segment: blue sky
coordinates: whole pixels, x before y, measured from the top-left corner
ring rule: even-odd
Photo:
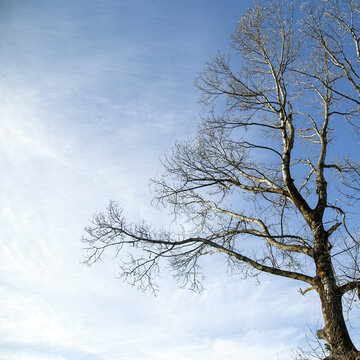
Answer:
[[[260,286],[252,279],[245,281],[228,274],[222,261],[210,258],[205,261],[205,291],[200,295],[180,288],[164,269],[160,283],[161,290],[157,297],[139,291],[116,279],[117,264],[110,260],[89,268],[81,264],[83,243],[79,242],[84,228],[95,211],[103,209],[112,198],[124,208],[128,218],[161,224],[169,218],[151,207],[148,179],[162,170],[158,160],[175,142],[192,135],[202,110],[197,101],[199,95],[193,85],[195,75],[218,49],[225,49],[237,19],[252,1],[166,1],[160,0],[48,1],[2,0],[0,6],[0,118],[1,213],[0,220],[0,358],[10,360],[145,360],[288,359],[304,337],[308,325],[313,328],[320,319],[319,305],[314,294],[300,295],[297,291],[301,284],[262,276]]]

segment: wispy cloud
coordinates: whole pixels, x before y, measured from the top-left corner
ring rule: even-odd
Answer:
[[[194,73],[223,28],[219,13],[207,13],[202,7],[209,2],[172,4],[160,1],[127,3],[111,1],[89,5],[87,1],[71,2],[17,2],[8,6],[9,15],[3,25],[1,71],[4,80],[0,85],[1,108],[0,145],[1,178],[0,219],[0,286],[1,344],[0,357],[11,360],[90,360],[228,359],[287,359],[291,342],[302,332],[307,319],[300,314],[307,313],[310,321],[317,317],[312,296],[302,297],[284,282],[278,288],[265,278],[262,288],[228,275],[222,260],[210,259],[203,264],[208,271],[207,288],[202,295],[179,289],[165,268],[160,280],[162,291],[157,298],[139,292],[116,279],[118,268],[116,261],[103,262],[89,269],[79,263],[82,257],[80,237],[93,211],[103,209],[112,198],[124,207],[129,218],[162,225],[167,216],[154,210],[150,205],[147,179],[160,170],[158,159],[176,141],[194,132],[200,109],[196,103],[197,92],[191,87]],[[239,10],[239,2],[234,2],[232,11],[223,8],[224,16]],[[209,11],[220,10],[209,3]]]

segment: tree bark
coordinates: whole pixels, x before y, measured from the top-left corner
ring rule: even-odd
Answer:
[[[355,359],[355,355],[357,354],[357,350],[352,342],[347,329],[343,314],[341,296],[338,294],[334,294],[329,292],[330,287],[325,284],[319,292],[321,303],[323,316],[325,325],[323,329],[317,331],[317,336],[320,338],[325,340],[328,344],[329,350],[331,355],[331,359],[342,360],[346,359],[348,360]]]
[[[320,298],[325,328],[317,331],[317,337],[326,341],[331,355],[325,359],[338,360],[351,360],[356,359],[359,354],[350,337],[347,328],[343,314],[342,299],[343,294],[337,284],[331,260],[328,238],[327,232],[323,229],[322,225],[318,225],[316,231],[315,251],[314,256],[316,267],[315,287],[318,293]]]

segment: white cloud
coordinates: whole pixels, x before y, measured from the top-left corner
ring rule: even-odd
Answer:
[[[73,43],[68,47],[63,44],[71,40],[72,32],[65,33],[61,43],[61,27],[54,39],[60,40],[59,50],[50,45],[46,32],[32,44],[30,29],[37,22],[33,19],[25,27],[30,34],[20,29],[15,41],[30,41],[14,47],[31,63],[7,66],[6,80],[0,86],[1,99],[0,158],[2,168],[0,208],[0,290],[0,330],[3,346],[1,357],[8,360],[93,360],[227,359],[288,359],[290,344],[296,344],[307,322],[317,318],[318,310],[313,310],[315,302],[311,294],[302,297],[287,283],[266,278],[258,288],[251,279],[247,282],[228,276],[221,261],[212,259],[205,262],[207,277],[205,292],[201,295],[178,289],[174,280],[164,271],[160,281],[162,290],[157,298],[139,292],[114,278],[118,269],[115,261],[100,263],[90,269],[80,264],[82,227],[86,225],[93,211],[102,210],[110,198],[118,201],[130,219],[144,219],[156,225],[163,223],[166,216],[149,207],[148,178],[159,170],[158,157],[177,139],[182,138],[193,131],[198,109],[188,97],[189,88],[182,83],[183,73],[189,70],[190,58],[182,69],[162,74],[159,79],[145,77],[150,65],[136,55],[142,50],[130,47],[130,42],[121,41],[122,49],[97,53],[81,52]],[[158,63],[155,70],[157,75],[165,70]],[[64,55],[65,50],[74,51],[78,56]],[[33,44],[39,53],[31,54]],[[143,66],[142,72],[135,73]]]
[[[58,356],[56,355],[54,356],[46,354],[44,355],[28,352],[30,351],[17,352],[15,353],[6,352],[0,350],[0,356],[2,356],[8,360],[66,360],[66,358],[62,356]]]

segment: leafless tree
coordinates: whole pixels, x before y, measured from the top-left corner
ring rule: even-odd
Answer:
[[[356,225],[360,183],[360,166],[358,160],[358,147],[360,99],[360,3],[356,0],[320,0],[298,5],[290,1],[272,3],[266,6],[258,2],[241,17],[232,36],[230,54],[217,54],[197,77],[197,85],[209,110],[199,127],[196,137],[175,145],[173,153],[164,160],[164,175],[152,181],[159,204],[170,207],[175,215],[188,220],[185,232],[157,231],[146,225],[128,223],[117,206],[112,202],[106,212],[95,215],[82,240],[88,245],[86,263],[91,264],[99,260],[105,251],[114,249],[121,263],[122,274],[130,283],[155,290],[154,279],[158,273],[161,260],[168,259],[174,272],[194,289],[201,287],[199,276],[199,258],[217,251],[227,257],[229,266],[246,275],[256,275],[263,272],[305,282],[306,288],[300,292],[316,291],[321,301],[324,328],[317,331],[317,336],[326,342],[331,359],[355,359],[358,353],[349,335],[343,312],[343,306],[352,306],[355,293],[360,290],[359,245]],[[128,261],[123,257],[124,252],[129,255]]]

